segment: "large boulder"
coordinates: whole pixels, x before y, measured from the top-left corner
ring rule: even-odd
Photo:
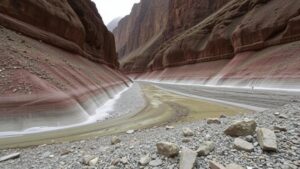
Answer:
[[[161,143],[157,143],[156,145],[158,153],[165,156],[169,157],[173,157],[178,155],[179,154],[179,150],[180,150],[178,146],[176,144],[168,142],[159,142]]]
[[[254,146],[250,143],[242,139],[238,138],[237,137],[234,141],[234,148],[238,149],[236,150],[241,150],[245,151],[250,152],[254,150]]]
[[[257,139],[260,146],[263,150],[268,151],[277,151],[277,145],[276,136],[274,132],[274,131],[271,130],[266,128],[259,128],[257,131]]]
[[[197,150],[198,155],[201,156],[206,156],[211,152],[213,151],[215,147],[214,143],[210,141],[205,141],[207,142],[203,142],[199,147]]]
[[[180,154],[180,161],[179,168],[182,169],[191,169],[194,167],[195,161],[196,163],[197,152],[194,151],[185,147],[183,147]]]
[[[253,135],[255,132],[257,125],[255,121],[254,120],[244,119],[246,120],[238,121],[237,121],[233,123],[227,128],[225,129],[224,133],[227,135],[234,137],[242,136]]]

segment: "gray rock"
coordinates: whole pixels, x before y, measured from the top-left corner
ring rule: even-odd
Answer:
[[[134,130],[129,130],[125,132],[128,134],[132,134],[136,131]]]
[[[174,126],[166,126],[166,130],[174,129]]]
[[[254,146],[250,143],[242,139],[238,138],[237,137],[234,141],[234,148],[238,150],[244,150],[242,151],[252,152],[254,150]]]
[[[225,129],[224,133],[227,135],[235,137],[242,136],[253,135],[255,132],[257,125],[255,121],[253,120],[246,119],[242,121],[238,121],[233,123],[226,129]]]
[[[263,128],[259,128],[257,131],[257,136],[258,142],[261,148],[266,151],[277,151],[277,145],[276,136],[274,132],[275,131],[273,131],[269,129]]]
[[[227,169],[225,167],[217,162],[213,161],[209,161],[209,168],[212,169]]]
[[[182,169],[192,169],[194,166],[196,160],[197,154],[198,153],[185,147],[183,147],[180,154],[180,163],[179,168]]]
[[[8,160],[15,159],[20,157],[20,153],[18,151],[17,153],[13,153],[5,156],[0,157],[0,162],[7,161]]]
[[[139,161],[139,163],[143,166],[147,165],[147,163],[148,165],[151,160],[151,157],[148,155],[141,157]]]
[[[149,165],[155,167],[162,165],[162,161],[159,159],[155,159],[157,160],[153,160],[149,162]]]
[[[188,137],[195,135],[194,134],[194,133],[190,128],[186,128],[186,127],[182,129],[183,133],[183,136]]]
[[[221,121],[217,118],[211,118],[207,119],[207,124],[221,124]]]
[[[275,130],[286,132],[287,130],[288,129],[284,126],[277,125],[272,128]]]
[[[111,140],[111,144],[113,145],[117,144],[121,142],[121,139],[117,138],[119,137],[113,136]]]
[[[245,169],[243,167],[234,163],[232,163],[228,165],[227,164],[226,169]]]
[[[191,139],[187,138],[183,138],[182,141],[184,143],[192,142],[191,141]]]
[[[83,158],[83,164],[91,166],[97,165],[95,164],[98,162],[99,158],[94,156],[89,155],[85,155]]]
[[[203,142],[199,147],[197,150],[198,155],[201,156],[206,156],[211,152],[213,151],[215,147],[214,143],[210,141],[205,141],[207,142]]]
[[[159,142],[161,143],[157,143],[156,145],[158,153],[165,156],[169,157],[173,157],[178,155],[179,154],[179,150],[180,150],[178,146],[176,144],[168,142]]]

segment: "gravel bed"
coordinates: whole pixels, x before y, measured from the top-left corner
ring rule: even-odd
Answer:
[[[121,143],[111,145],[111,136],[95,138],[80,141],[49,145],[42,145],[35,147],[31,147],[20,149],[16,149],[0,150],[0,157],[15,152],[21,152],[20,158],[0,162],[0,169],[79,169],[83,168],[116,169],[157,168],[166,169],[174,169],[179,168],[179,156],[172,158],[165,157],[157,153],[156,144],[161,141],[166,141],[174,143],[181,147],[187,147],[195,151],[201,143],[208,140],[215,142],[215,150],[211,152],[208,156],[197,157],[195,167],[193,168],[208,168],[208,160],[214,160],[224,165],[231,163],[236,163],[248,169],[296,169],[300,167],[300,103],[294,103],[285,105],[275,109],[270,109],[263,112],[224,118],[220,118],[222,124],[207,124],[205,120],[199,121],[193,123],[176,125],[174,129],[167,130],[165,126],[142,130],[137,131],[132,134],[128,134],[124,133],[117,136],[121,139]],[[262,151],[257,142],[256,135],[250,138],[255,147],[253,152],[240,151],[233,148],[233,138],[224,134],[223,130],[235,120],[240,120],[245,118],[254,119],[257,123],[258,127],[263,127],[273,129],[274,125],[284,126],[287,130],[286,132],[276,132],[278,151],[271,153]],[[87,156],[100,157],[95,166],[91,166],[83,164],[83,159]],[[141,166],[139,163],[140,158],[149,154],[152,160],[151,165]],[[194,131],[194,136],[185,138],[182,134],[182,127],[188,127]],[[241,138],[250,140],[248,135],[248,138],[242,136]],[[190,140],[190,142],[183,142],[183,140]],[[279,118],[278,114],[282,115]]]

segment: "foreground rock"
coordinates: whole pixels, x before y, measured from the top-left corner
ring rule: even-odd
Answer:
[[[151,160],[151,157],[148,155],[141,157],[140,161],[139,159],[139,164],[141,164],[143,166],[147,165],[147,163],[148,165]]]
[[[0,162],[6,161],[11,159],[15,159],[20,157],[20,153],[12,153],[14,154],[10,154],[5,156],[0,157]]]
[[[225,167],[217,162],[213,161],[209,161],[209,168],[212,169],[227,169]]]
[[[211,118],[207,119],[207,124],[221,124],[221,121],[217,118]]]
[[[273,131],[269,129],[263,128],[259,128],[257,131],[257,139],[260,146],[263,150],[268,151],[277,151],[277,145],[276,136],[274,132],[275,131]]]
[[[214,147],[214,143],[210,141],[205,141],[207,142],[202,143],[197,150],[198,155],[201,156],[206,156],[211,152],[213,151],[215,146]]]
[[[178,146],[176,144],[168,142],[159,142],[161,143],[157,143],[156,145],[158,153],[165,156],[169,157],[173,157],[178,155],[179,154],[179,150],[180,150]]]
[[[230,125],[227,129],[225,129],[224,133],[230,136],[235,137],[242,136],[253,135],[255,132],[257,125],[255,121],[253,120],[246,119],[242,121],[240,121],[234,122],[234,123]]]
[[[241,150],[249,152],[252,152],[254,150],[254,146],[250,143],[242,139],[238,138],[237,137],[234,141],[234,148],[238,149],[236,150]]]
[[[194,135],[194,132],[189,128],[183,128],[183,136],[188,137],[190,137]]]
[[[88,155],[84,156],[83,160],[83,164],[91,166],[95,166],[99,160],[99,157],[91,156],[92,155]]]
[[[113,136],[111,140],[111,144],[113,145],[117,144],[121,142],[121,139],[117,138],[119,137]]]
[[[185,147],[183,147],[180,154],[180,163],[179,168],[182,169],[191,169],[193,168],[196,161],[197,154],[198,153]]]

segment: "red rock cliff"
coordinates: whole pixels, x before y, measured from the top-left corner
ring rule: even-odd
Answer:
[[[98,13],[94,3],[89,0],[24,0],[20,1],[12,0],[2,0],[0,3],[0,34],[0,132],[5,131],[21,131],[29,128],[42,126],[57,127],[76,124],[85,122],[97,113],[97,109],[116,94],[127,87],[131,83],[129,79],[116,69],[118,66],[113,35],[107,30],[102,21],[101,17]]]
[[[129,24],[132,28],[140,27],[144,27],[143,32],[152,32],[152,28],[157,26],[155,23],[157,23],[164,26],[160,28],[160,34],[147,34],[150,35],[146,38],[139,36],[138,31],[122,31],[120,32],[114,31],[114,35],[116,36],[117,50],[121,59],[122,70],[126,72],[141,72],[147,70],[147,65],[151,63],[156,52],[164,46],[165,46],[169,43],[164,43],[174,36],[195,25],[227,3],[229,0],[165,0],[163,1],[157,1],[157,3],[167,3],[164,15],[163,15],[166,19],[161,20],[161,15],[153,15],[151,22],[142,17],[138,16],[144,14],[135,13],[135,8],[133,8],[133,11],[127,18],[140,18],[139,22],[129,22],[126,18],[122,20],[124,23],[122,24]],[[136,38],[140,38],[144,41],[135,41],[136,46],[140,47],[136,51],[135,48],[129,48],[125,45],[125,48],[119,47],[119,49],[117,44],[126,44]],[[142,6],[147,4],[150,0],[143,0],[138,6]],[[127,30],[119,24],[117,28],[119,30]],[[158,4],[156,6],[164,6]],[[120,38],[122,37],[128,37],[126,38]],[[130,39],[125,41],[124,39]]]
[[[94,3],[89,0],[46,0],[48,1],[40,0],[24,0],[20,1],[10,0],[2,0],[0,4],[0,17],[1,25],[34,38],[70,51],[75,52],[100,63],[104,63],[113,67],[117,67],[118,65],[116,55],[113,35],[108,31],[103,22],[100,15],[99,15]]]

